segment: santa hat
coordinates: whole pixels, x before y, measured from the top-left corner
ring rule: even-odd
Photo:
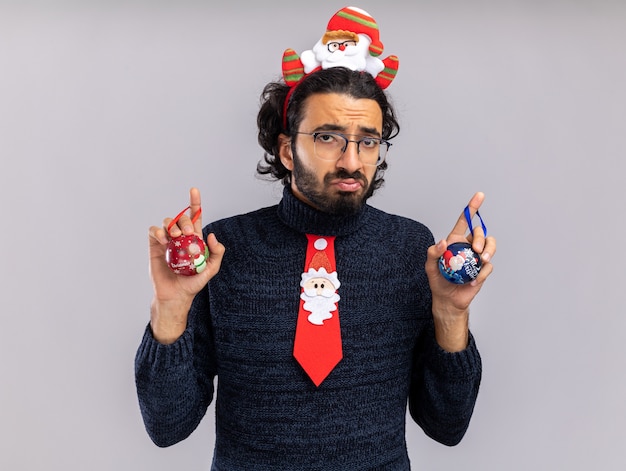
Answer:
[[[324,251],[317,251],[313,256],[309,265],[309,268],[307,272],[302,273],[300,285],[303,287],[306,282],[314,278],[323,278],[329,280],[336,290],[339,288],[340,284],[336,271],[332,271],[330,260]]]
[[[376,57],[383,53],[383,45],[379,37],[379,31],[378,26],[373,17],[365,11],[356,7],[345,7],[338,11],[330,20],[327,26],[327,33],[339,31],[345,31],[354,33],[367,35],[371,41],[369,48],[370,54]],[[328,41],[325,37],[321,39],[325,45]]]

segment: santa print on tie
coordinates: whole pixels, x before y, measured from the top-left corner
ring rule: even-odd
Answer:
[[[308,242],[304,270],[301,279],[301,297],[294,344],[294,356],[309,376],[316,386],[320,385],[342,358],[342,349],[339,316],[337,305],[339,298],[337,291],[340,285],[337,275],[334,248],[335,237],[320,236],[307,234]]]

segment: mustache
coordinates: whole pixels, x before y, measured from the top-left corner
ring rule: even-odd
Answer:
[[[367,187],[368,185],[367,179],[364,174],[357,170],[356,172],[350,173],[343,169],[342,169],[334,173],[328,174],[324,177],[325,183],[329,183],[336,179],[353,179],[362,183],[364,187]]]
[[[333,297],[336,291],[333,289],[327,288],[322,290],[322,291],[318,296],[316,289],[312,288],[304,288],[304,294],[303,299],[313,299],[320,300],[323,298],[327,299]]]

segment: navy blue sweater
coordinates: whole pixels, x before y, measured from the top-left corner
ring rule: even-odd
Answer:
[[[204,229],[213,232],[227,248],[220,271],[194,299],[185,333],[173,344],[165,346],[154,340],[148,326],[136,356],[136,383],[140,406],[147,431],[157,446],[169,446],[186,438],[198,426],[214,396],[214,380],[217,376],[216,415],[216,440],[213,462],[213,471],[254,470],[410,470],[405,438],[405,419],[408,404],[411,415],[429,437],[448,445],[458,444],[467,429],[478,392],[481,374],[481,360],[472,336],[467,350],[448,354],[434,340],[430,290],[424,269],[427,247],[433,243],[432,233],[422,224],[366,206],[354,217],[331,217],[299,202],[287,188],[279,205],[215,222]],[[344,357],[320,386],[316,387],[292,356],[302,274],[307,243],[305,233],[334,236],[337,271],[341,279],[339,309]]]

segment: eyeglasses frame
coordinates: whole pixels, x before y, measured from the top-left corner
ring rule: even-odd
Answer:
[[[348,136],[357,136],[359,135],[347,134],[349,135],[336,131],[322,131],[310,132],[296,131],[295,134],[300,134],[312,136],[314,144],[316,143],[317,139],[320,135],[328,135],[339,136],[345,140],[345,144],[336,160],[339,160],[346,150],[350,142],[356,143],[357,149],[357,154],[360,154],[360,144],[365,140],[375,140],[379,142],[379,147],[385,145],[386,149],[384,157],[381,157],[379,151],[378,159],[375,164],[370,164],[362,161],[364,165],[376,166],[377,167],[386,161],[386,156],[392,143],[387,140],[381,138],[370,136],[361,136],[361,139],[355,140],[348,139]],[[316,152],[316,156],[322,160],[331,161],[319,157]]]

